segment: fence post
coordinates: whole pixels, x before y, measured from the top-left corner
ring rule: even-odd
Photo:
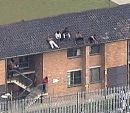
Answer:
[[[104,103],[103,107],[104,105],[103,109],[104,107],[103,111],[106,111],[107,109],[107,112],[109,107],[108,106],[109,104],[107,100],[107,95],[108,97],[107,92],[108,92],[107,87],[105,87],[104,92],[104,101],[103,105]]]
[[[49,98],[49,113],[51,113],[51,108],[52,110],[51,103],[52,105],[51,100],[51,96],[47,97]]]
[[[77,91],[77,108],[76,111],[77,109],[77,113],[79,112],[79,93]]]

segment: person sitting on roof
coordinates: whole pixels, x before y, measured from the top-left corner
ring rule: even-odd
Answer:
[[[84,40],[81,33],[79,32],[76,33],[75,43],[77,46],[77,42],[80,41],[84,41]]]
[[[48,36],[48,41],[52,49],[55,47],[58,48],[60,47],[53,41],[53,38],[49,37]]]
[[[58,31],[55,33],[55,37],[57,40],[61,39],[61,35],[60,31]]]
[[[96,35],[95,34],[91,36],[88,38],[88,39],[90,43],[93,43],[97,41],[96,39]]]
[[[64,38],[70,38],[71,36],[67,27],[65,27],[65,28],[62,32],[63,39]]]

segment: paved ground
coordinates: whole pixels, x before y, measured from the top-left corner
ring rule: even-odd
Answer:
[[[126,4],[130,3],[130,0],[112,0],[110,1],[117,3],[115,4],[123,5],[121,4]]]

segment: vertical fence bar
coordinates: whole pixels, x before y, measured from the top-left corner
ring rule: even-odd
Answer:
[[[109,106],[110,108],[109,110],[111,113],[112,109],[112,98],[110,97],[114,96],[112,94],[112,88],[110,88],[108,96],[109,96]]]
[[[130,94],[129,87],[127,86],[123,87],[119,87],[107,88],[88,92],[80,92],[76,94],[66,95],[65,96],[43,97],[42,100],[40,99],[34,102],[33,99],[28,99],[16,100],[12,101],[11,106],[10,108],[10,101],[0,102],[0,112],[8,110],[9,113],[11,113],[11,108],[13,113],[82,113],[80,112],[87,113],[94,113],[111,112],[115,112],[115,113],[121,109],[122,109],[123,105],[123,101],[126,102],[125,111],[126,112],[130,111],[129,110],[130,100],[129,98]],[[30,104],[31,102],[32,104]],[[33,100],[33,103],[32,102]]]
[[[79,93],[77,93],[77,97],[76,99],[77,103],[76,101],[77,110],[76,108],[76,113],[78,113],[79,107]]]
[[[115,111],[115,86],[113,89],[113,99],[112,104],[114,105],[112,105],[114,113]]]
[[[130,108],[129,104],[130,100],[129,102],[130,98],[129,91],[129,84],[127,87],[127,112],[129,112],[130,111],[129,108]]]

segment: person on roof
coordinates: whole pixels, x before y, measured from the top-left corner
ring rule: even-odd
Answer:
[[[88,39],[90,43],[94,43],[98,40],[96,40],[96,35],[95,34],[91,36],[88,38]]]
[[[97,41],[96,34],[93,35],[93,40],[96,42]]]
[[[58,31],[55,33],[55,37],[57,40],[61,39],[61,35],[60,31]]]
[[[65,27],[65,28],[62,32],[63,39],[64,38],[70,38],[71,36],[67,27]]]
[[[77,46],[78,41],[84,41],[84,40],[81,33],[79,32],[76,33],[75,43]]]
[[[48,41],[52,49],[54,49],[54,47],[59,48],[59,47],[53,40],[53,38],[49,37],[48,36]]]

